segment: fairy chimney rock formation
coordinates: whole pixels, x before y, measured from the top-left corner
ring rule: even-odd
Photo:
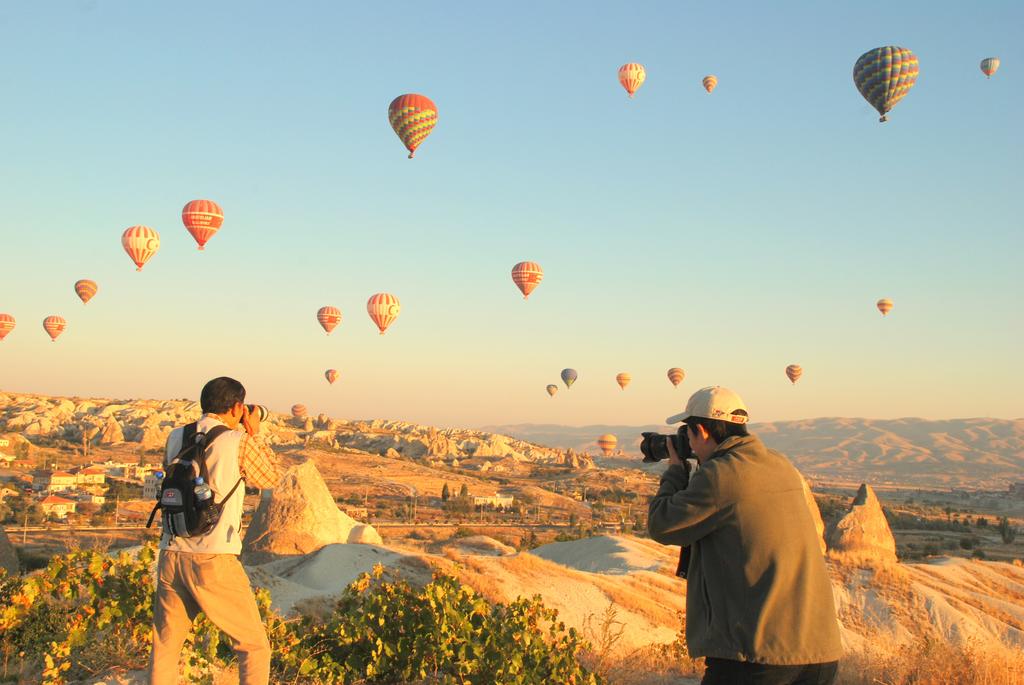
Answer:
[[[831,552],[863,562],[885,564],[897,562],[896,547],[894,538],[879,501],[870,486],[862,484],[852,503],[850,511],[837,522],[830,532],[828,538],[828,547]]]
[[[124,442],[125,440],[121,426],[113,416],[109,416],[101,431],[97,440],[98,444],[107,445]]]
[[[281,556],[303,555],[317,550],[328,544],[343,543],[382,544],[380,536],[372,526],[357,522],[339,509],[314,463],[309,460],[288,469],[273,490],[265,493],[243,539],[243,560],[249,564],[262,563]]]

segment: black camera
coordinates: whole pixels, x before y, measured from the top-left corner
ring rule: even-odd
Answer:
[[[653,432],[643,432],[640,448],[643,455],[643,462],[651,463],[660,461],[669,458],[668,443],[671,439],[676,453],[681,460],[685,460],[691,456],[691,449],[689,444],[686,425],[684,423],[674,435],[666,435]]]

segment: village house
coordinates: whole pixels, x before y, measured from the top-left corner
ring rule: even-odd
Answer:
[[[77,484],[77,478],[75,475],[61,471],[40,471],[33,474],[32,486],[35,491],[58,492],[62,491],[73,490]]]
[[[0,503],[4,502],[8,497],[18,496],[21,493],[16,489],[12,488],[8,486],[2,486],[0,489]]]
[[[5,466],[10,466],[13,461],[17,458],[13,455],[5,454],[0,451],[0,462]]]
[[[495,495],[487,497],[479,496],[474,496],[474,506],[489,506],[505,508],[511,507],[514,502],[514,496],[510,495],[505,495],[497,492]]]
[[[73,500],[56,495],[50,494],[40,504],[44,514],[54,516],[60,519],[65,519],[69,513],[74,513],[78,504]]]
[[[146,475],[143,481],[143,499],[150,500],[156,499],[159,491],[162,480],[162,472],[160,477],[156,476],[158,472],[153,472]]]
[[[10,464],[11,468],[27,470],[32,469],[35,465],[33,461],[28,459],[14,459]]]
[[[367,507],[363,506],[345,506],[343,509],[344,513],[356,520],[364,522],[368,520],[369,514]]]
[[[93,492],[79,491],[75,495],[79,502],[95,504],[103,504],[107,501],[105,495]]]
[[[106,479],[106,472],[101,468],[93,466],[81,469],[75,474],[78,485],[101,485],[105,483]]]

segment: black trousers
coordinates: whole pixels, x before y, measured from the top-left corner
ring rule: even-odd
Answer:
[[[706,658],[706,671],[700,685],[831,685],[837,677],[838,662],[788,666],[772,665],[713,658]]]

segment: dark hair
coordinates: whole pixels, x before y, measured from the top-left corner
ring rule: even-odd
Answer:
[[[224,414],[231,410],[236,404],[244,402],[246,391],[240,382],[229,377],[218,377],[207,382],[201,392],[200,403],[203,413]]]
[[[690,417],[686,419],[685,424],[690,427],[695,432],[698,425],[703,426],[707,431],[710,437],[715,443],[720,444],[729,437],[736,436],[748,436],[748,432],[746,424],[712,419],[701,417]],[[747,416],[747,412],[741,409],[734,412],[735,415]]]

